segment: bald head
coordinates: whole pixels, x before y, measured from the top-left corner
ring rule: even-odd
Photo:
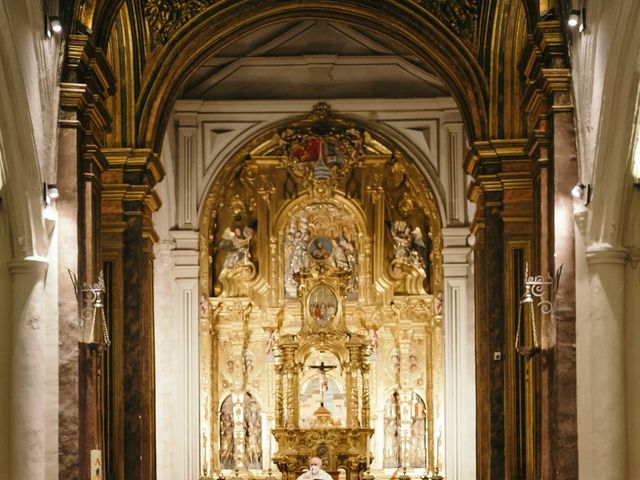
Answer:
[[[322,467],[322,459],[318,457],[312,457],[309,459],[309,463],[310,467],[313,466],[317,466],[318,468]]]

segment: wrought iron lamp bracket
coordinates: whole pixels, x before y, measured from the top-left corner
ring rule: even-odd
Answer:
[[[89,342],[86,343],[102,344],[107,347],[111,344],[104,310],[105,304],[105,285],[103,272],[101,271],[98,278],[98,281],[92,284],[84,283],[81,290],[81,299],[82,303],[81,312],[81,327],[83,331],[87,321],[91,322]],[[101,338],[96,338],[96,330],[97,326],[102,332]]]
[[[541,275],[529,275],[529,266],[527,262],[525,266],[524,284],[525,290],[520,300],[519,316],[517,326],[515,345],[516,351],[528,359],[541,351],[536,319],[536,309],[538,309],[542,315],[547,315],[553,318],[554,314],[554,300],[562,269],[561,265],[554,275],[548,274],[546,278]],[[523,310],[528,307],[529,310],[533,345],[529,346],[524,345],[520,346],[520,339],[523,316]]]

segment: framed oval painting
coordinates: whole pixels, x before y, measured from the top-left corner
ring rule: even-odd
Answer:
[[[308,308],[309,314],[319,325],[325,325],[331,322],[337,313],[338,303],[336,295],[330,287],[326,285],[317,285],[310,293],[308,299]]]
[[[333,247],[332,243],[330,239],[326,237],[314,237],[310,242],[308,248],[309,255],[316,261],[323,261],[327,260],[332,257],[333,251]]]

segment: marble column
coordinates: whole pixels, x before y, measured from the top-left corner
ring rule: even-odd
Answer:
[[[587,249],[587,261],[589,269],[589,291],[591,307],[588,323],[580,333],[582,345],[588,350],[580,360],[579,367],[583,372],[578,375],[582,378],[591,378],[588,394],[589,412],[582,412],[589,417],[586,435],[592,438],[589,444],[593,450],[587,454],[591,460],[586,470],[581,472],[580,478],[605,480],[626,479],[626,434],[625,375],[625,333],[624,318],[625,296],[625,264],[628,254],[627,249],[608,245],[597,245]]]
[[[11,300],[12,324],[11,359],[11,480],[43,480],[45,472],[45,425],[44,416],[45,410],[43,389],[45,382],[44,315],[43,306],[44,279],[48,264],[45,259],[27,258],[10,262],[9,267],[12,278]]]
[[[475,359],[475,325],[472,304],[469,300],[473,291],[472,268],[470,264],[471,252],[465,241],[469,232],[467,227],[443,228],[444,288],[443,296],[445,339],[445,435],[445,469],[442,473],[451,480],[476,478],[476,457],[465,452],[474,452],[476,447],[475,434],[476,430]]]

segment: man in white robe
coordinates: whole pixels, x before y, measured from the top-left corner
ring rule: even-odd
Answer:
[[[322,460],[318,457],[311,457],[309,460],[309,470],[300,475],[296,480],[333,480],[330,474],[322,470]]]

